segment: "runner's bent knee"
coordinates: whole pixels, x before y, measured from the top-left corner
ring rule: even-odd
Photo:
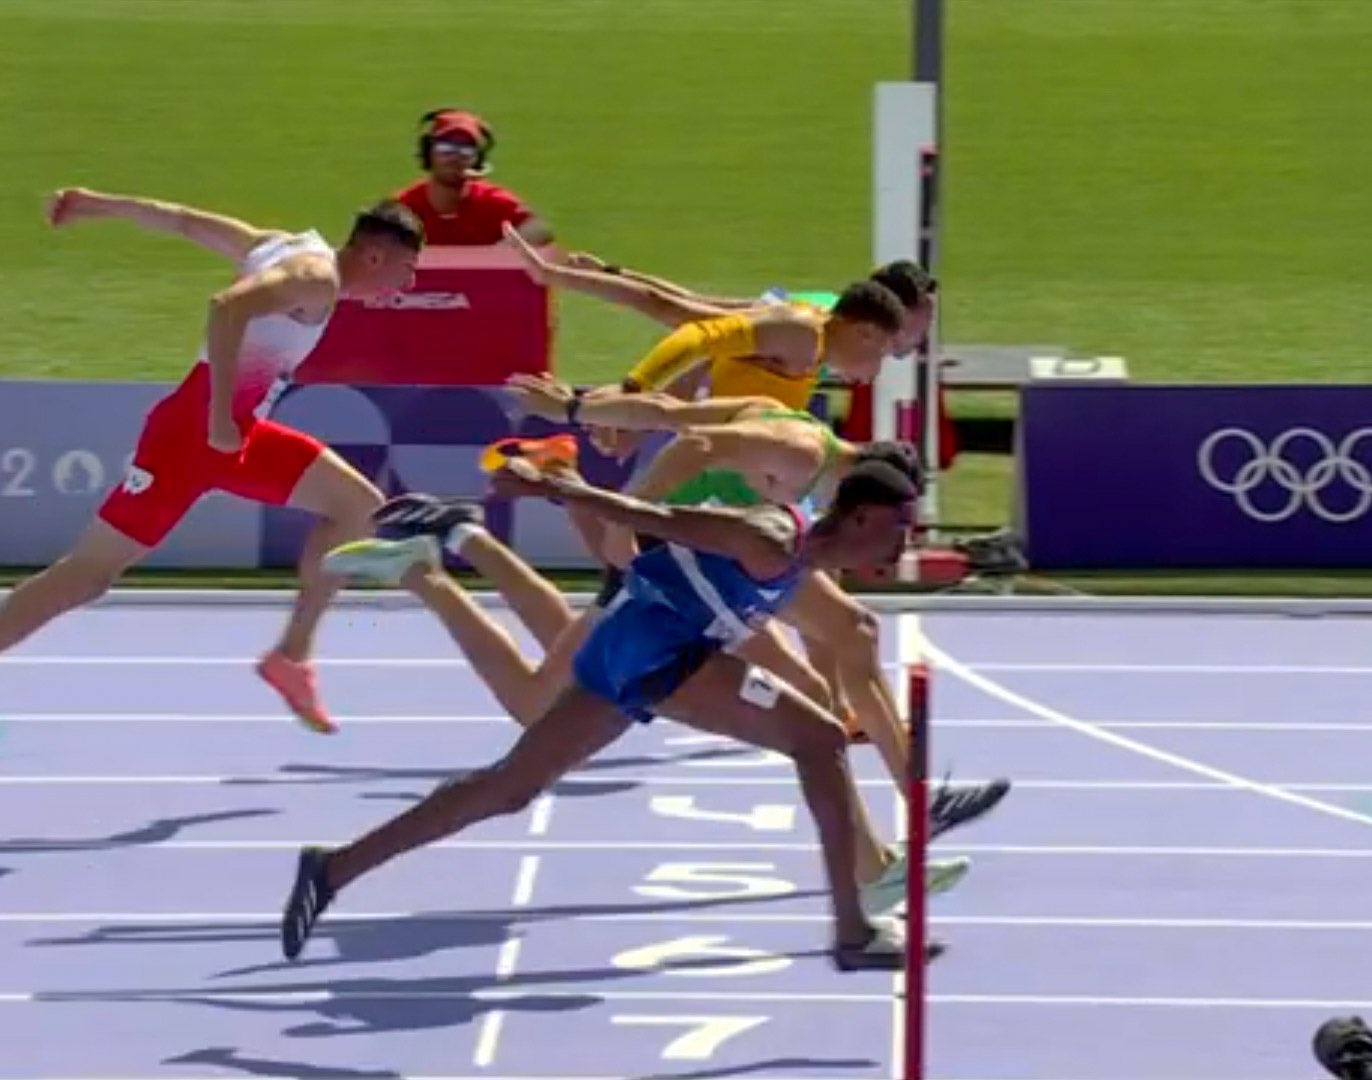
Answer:
[[[845,755],[848,747],[848,736],[841,722],[828,711],[819,708],[799,697],[789,697],[783,692],[778,705],[783,712],[788,744],[784,751],[798,763]]]
[[[737,699],[751,710],[753,717],[747,724],[748,732],[737,732],[738,736],[775,750],[799,762],[832,753],[846,753],[847,735],[838,719],[802,695],[798,690],[769,670],[752,663],[738,672]],[[703,705],[695,702],[696,712]]]
[[[373,532],[372,516],[385,502],[384,496],[374,484],[331,451],[325,451],[302,477],[291,501],[305,509],[309,509],[336,524],[364,534]]]

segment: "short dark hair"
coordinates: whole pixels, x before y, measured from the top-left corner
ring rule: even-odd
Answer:
[[[869,280],[879,283],[895,293],[906,308],[914,308],[937,292],[937,281],[928,271],[912,260],[903,259],[890,262],[879,267],[870,274]]]
[[[873,459],[859,463],[839,484],[832,505],[837,514],[847,514],[865,506],[901,506],[917,499],[918,491],[913,481],[896,466],[886,461]]]
[[[421,219],[407,206],[395,199],[384,199],[357,213],[348,242],[371,237],[383,237],[402,244],[416,251],[422,250],[425,240],[424,227]]]
[[[856,462],[857,467],[868,461],[883,462],[896,468],[914,484],[917,490],[922,489],[924,484],[924,470],[920,453],[916,444],[906,441],[877,441],[859,447]]]
[[[834,315],[856,322],[867,323],[891,333],[899,333],[904,323],[905,309],[898,296],[882,284],[869,280],[852,283],[842,292],[832,309]]]

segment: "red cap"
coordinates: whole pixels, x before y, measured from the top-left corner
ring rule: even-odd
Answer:
[[[479,145],[486,141],[485,125],[481,119],[474,114],[460,111],[448,111],[440,114],[435,118],[429,133],[433,139],[440,140],[457,135]]]

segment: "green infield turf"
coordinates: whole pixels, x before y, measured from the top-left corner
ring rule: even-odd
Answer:
[[[870,253],[870,107],[873,82],[908,77],[908,0],[77,0],[6,0],[0,7],[0,145],[6,165],[0,193],[1,376],[172,379],[198,342],[206,293],[222,280],[222,266],[190,247],[107,222],[55,236],[41,223],[42,196],[63,183],[159,194],[262,221],[339,231],[353,207],[412,178],[414,120],[426,107],[457,102],[483,111],[499,133],[496,178],[523,192],[569,243],[715,291],[834,286],[865,271]],[[1367,380],[1372,311],[1364,296],[1372,265],[1372,63],[1372,3],[1352,0],[948,0],[943,333],[961,342],[1058,342],[1080,352],[1122,354],[1143,379]],[[561,303],[558,368],[575,380],[613,377],[654,338],[652,325],[575,297]],[[962,462],[947,481],[956,521],[997,522],[1007,513],[1006,461]],[[996,408],[962,396],[958,412]]]
[[[499,132],[498,177],[528,195],[570,242],[716,290],[833,285],[864,270],[869,255],[871,83],[907,76],[908,4],[898,0],[296,0],[9,0],[0,7],[7,59],[0,71],[6,180],[0,210],[0,272],[11,311],[0,323],[0,373],[114,378],[175,376],[197,339],[204,293],[220,279],[214,260],[184,246],[109,223],[54,237],[39,220],[42,194],[65,182],[160,193],[271,221],[339,229],[352,206],[411,178],[413,119],[427,105],[457,101],[483,110]],[[944,332],[956,341],[1058,341],[1084,351],[1123,353],[1144,378],[1364,377],[1372,313],[1363,295],[1372,253],[1372,191],[1358,179],[1372,170],[1372,6],[1360,0],[949,0]],[[611,374],[653,336],[651,326],[588,302],[564,304],[561,364],[575,378]]]

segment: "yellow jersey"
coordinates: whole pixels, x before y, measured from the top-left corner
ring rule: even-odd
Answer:
[[[712,357],[709,372],[709,396],[718,398],[765,397],[773,399],[791,409],[807,410],[820,380],[821,368],[818,363],[806,373],[799,375],[775,371],[742,357]]]
[[[709,361],[710,397],[769,397],[790,408],[806,410],[819,382],[822,368],[820,357],[823,353],[822,324],[820,343],[809,369],[798,374],[777,370],[756,352],[755,312],[741,312],[683,324],[665,338],[629,372],[628,378],[646,390],[661,388],[701,363]],[[824,311],[813,305],[791,305],[823,315]]]

